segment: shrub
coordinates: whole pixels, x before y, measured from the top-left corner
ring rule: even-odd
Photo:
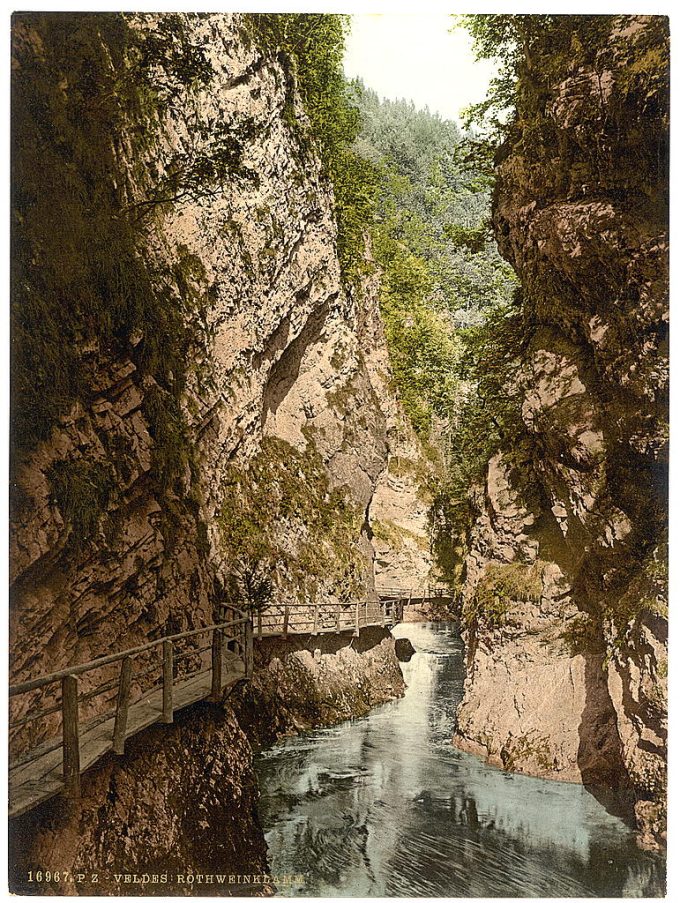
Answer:
[[[524,601],[540,602],[543,585],[542,581],[543,565],[539,562],[529,565],[517,562],[508,563],[490,562],[486,567],[474,590],[474,595],[463,605],[463,620],[467,627],[485,626],[489,628],[498,628],[507,623],[508,616],[517,602]]]

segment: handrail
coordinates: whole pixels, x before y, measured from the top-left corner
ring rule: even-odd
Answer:
[[[53,763],[49,757],[61,747],[62,777],[61,792],[71,799],[80,799],[80,775],[110,749],[117,755],[124,755],[126,739],[140,729],[139,713],[143,727],[159,722],[171,725],[176,710],[174,690],[186,693],[178,708],[207,697],[214,703],[221,703],[224,687],[224,655],[232,642],[237,646],[241,667],[229,671],[231,683],[242,672],[247,680],[253,674],[253,640],[252,621],[243,611],[230,604],[222,604],[220,612],[221,621],[162,637],[137,646],[48,674],[10,687],[8,692],[12,698],[55,684],[61,683],[61,703],[13,720],[10,715],[10,728],[21,727],[39,717],[44,718],[61,710],[62,716],[58,738],[41,743],[30,742],[27,755],[15,763],[17,771],[10,770],[10,815],[20,814],[56,792],[49,779],[44,788],[37,788],[35,783],[50,776]],[[97,731],[104,724],[104,735],[91,740],[84,762],[81,755],[81,703],[115,689],[117,683],[118,689],[114,710],[91,717],[82,723],[86,731]],[[120,663],[118,680],[106,682],[85,693],[80,693],[78,675]],[[133,676],[137,683],[157,671],[162,683],[160,688],[142,694],[142,706],[129,732],[128,727],[129,718],[140,699],[133,699],[132,686]],[[190,654],[197,659],[199,671],[183,684],[179,672],[176,680],[174,665]],[[177,655],[174,647],[183,640],[212,634],[212,642],[199,641]],[[148,660],[137,658],[157,648],[162,651],[161,659],[153,668],[146,667]],[[213,651],[206,669],[203,653]],[[11,782],[13,773],[18,777],[13,790]],[[201,676],[210,673],[207,684]],[[156,695],[155,708],[149,702]],[[142,672],[133,673],[137,664]],[[106,723],[112,720],[112,730]],[[198,677],[198,685],[191,684]]]
[[[429,584],[421,585],[415,588],[404,587],[396,584],[381,584],[377,583],[375,588],[377,595],[392,598],[405,598],[422,599],[443,597],[451,594],[450,588],[444,584],[434,585]]]
[[[320,634],[339,633],[350,630],[357,636],[362,628],[377,626],[393,626],[402,619],[402,610],[395,599],[376,599],[365,598],[340,602],[332,601],[313,602],[293,600],[280,600],[253,615],[255,636],[259,640],[269,637],[281,637],[285,639],[293,635],[307,635],[316,636]]]
[[[61,682],[61,701],[42,710],[10,721],[10,728],[20,728],[36,719],[55,714],[61,709],[62,716],[56,738],[41,743],[29,737],[28,755],[16,762],[16,770],[10,773],[10,815],[19,815],[58,792],[73,800],[79,799],[81,790],[80,775],[110,749],[117,755],[124,755],[126,739],[138,730],[155,723],[172,724],[175,711],[200,699],[208,699],[219,704],[223,698],[225,667],[229,667],[229,681],[251,678],[254,670],[254,619],[259,640],[266,634],[286,638],[294,633],[311,634],[352,630],[356,637],[363,627],[392,626],[402,619],[404,604],[398,599],[373,600],[365,599],[342,602],[298,602],[294,600],[274,604],[267,610],[248,614],[230,603],[222,603],[218,611],[219,622],[164,636],[146,643],[9,686],[9,697],[16,697]],[[114,691],[118,687],[114,710],[96,714],[81,722],[80,705],[96,696]],[[120,662],[118,678],[106,681],[81,693],[78,676]],[[52,774],[53,762],[49,759],[61,746],[62,790],[56,789],[51,778],[42,789],[35,784]],[[188,683],[184,670],[175,677],[176,663],[190,655],[196,656],[199,670]],[[184,651],[173,648],[179,641],[212,633],[212,642],[200,640]],[[162,683],[158,689],[144,691],[139,682],[156,671]],[[163,652],[157,665],[147,667],[151,659],[137,661],[137,657],[157,648]],[[90,731],[103,731],[103,737],[90,737],[81,749],[80,727]],[[234,649],[240,661],[237,667],[223,656]],[[140,689],[144,703],[129,728],[128,724],[139,701]],[[305,615],[301,620],[297,609],[305,608]],[[213,650],[206,667],[205,653]],[[212,674],[207,681],[202,677],[206,672]],[[12,774],[16,775],[16,783],[12,785]],[[137,688],[132,692],[133,679]]]
[[[250,619],[242,613],[242,617],[232,620],[206,626],[177,634],[165,636],[140,646],[131,648],[111,655],[100,657],[89,662],[69,667],[20,684],[10,685],[9,690],[10,698],[39,688],[71,675],[77,675],[121,660],[127,657],[135,656],[158,646],[167,641],[176,641],[203,633],[247,623]]]

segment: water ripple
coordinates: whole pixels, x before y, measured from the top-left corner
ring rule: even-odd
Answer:
[[[376,709],[367,717],[293,738],[257,756],[257,768],[261,790],[260,815],[265,827],[272,872],[305,874],[305,888],[281,888],[281,895],[312,896],[586,897],[661,896],[664,891],[664,859],[638,850],[632,831],[608,813],[580,786],[507,774],[453,748],[451,741],[464,673],[461,641],[450,625],[400,624],[395,633],[408,636],[418,652],[403,667],[408,687],[405,697]]]

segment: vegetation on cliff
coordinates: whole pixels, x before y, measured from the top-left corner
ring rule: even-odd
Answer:
[[[466,378],[463,356],[466,330],[482,323],[488,311],[511,300],[513,285],[511,271],[498,255],[490,232],[488,187],[475,170],[465,164],[462,155],[463,137],[455,124],[405,101],[380,101],[376,93],[357,83],[355,93],[364,124],[356,149],[377,168],[380,178],[372,236],[373,251],[381,272],[381,304],[397,391],[417,433],[424,439],[436,437],[443,450],[452,446],[461,390]]]
[[[182,248],[170,264],[148,254],[149,237],[170,195],[225,178],[232,162],[221,145],[212,147],[211,162],[169,160],[165,180],[153,181],[143,162],[164,111],[181,96],[209,83],[213,73],[205,50],[192,36],[185,16],[167,15],[151,29],[120,14],[38,14],[14,19],[15,76],[12,81],[13,97],[12,293],[11,306],[13,395],[12,435],[13,465],[45,439],[63,416],[86,405],[97,392],[102,369],[125,354],[132,359],[140,379],[153,380],[144,405],[151,434],[156,438],[152,472],[159,494],[188,500],[183,477],[194,459],[181,402],[197,350],[202,345],[210,293],[201,262]],[[116,495],[115,485],[125,484],[125,454],[110,453],[110,465],[74,457],[50,471],[54,499],[70,526],[72,550],[96,535],[100,519]],[[131,140],[130,156],[138,162],[132,171],[118,165],[124,134]],[[169,501],[165,508],[170,523],[180,501]]]
[[[245,19],[255,39],[268,53],[277,53],[292,71],[309,120],[308,134],[291,107],[287,114],[291,125],[318,150],[334,191],[340,259],[348,282],[369,267],[365,242],[368,231],[372,256],[382,276],[380,300],[395,387],[406,412],[421,440],[434,442],[451,471],[444,482],[434,487],[435,509],[432,519],[435,547],[441,551],[440,562],[450,572],[450,538],[453,519],[462,531],[472,471],[476,476],[507,418],[508,404],[501,400],[501,380],[480,371],[476,349],[482,353],[489,334],[479,329],[494,310],[493,351],[497,351],[509,331],[508,344],[514,340],[512,306],[515,287],[510,268],[499,257],[490,229],[490,179],[466,158],[469,147],[455,124],[403,101],[384,101],[360,83],[347,83],[341,68],[348,18],[342,15],[248,15]]]
[[[346,15],[305,13],[301,14],[246,14],[245,19],[254,38],[264,51],[279,55],[300,93],[309,122],[309,131],[306,135],[305,124],[296,117],[291,94],[286,112],[288,123],[320,154],[326,177],[332,182],[338,231],[338,255],[346,279],[352,282],[365,267],[364,248],[366,225],[372,220],[377,186],[377,172],[353,148],[361,126],[360,114],[343,73],[345,43],[350,17]]]
[[[264,439],[259,453],[242,468],[233,466],[226,475],[224,485],[224,501],[217,517],[221,546],[229,560],[245,566],[259,561],[268,573],[278,575],[279,588],[286,586],[313,601],[322,585],[343,597],[354,598],[363,594],[365,561],[355,542],[364,517],[361,511],[342,489],[331,489],[327,471],[312,441],[302,453],[283,440],[270,437]]]
[[[473,36],[478,55],[499,60],[500,72],[485,101],[468,111],[468,121],[477,127],[476,146],[485,145],[487,154],[501,170],[509,155],[516,162],[505,170],[505,192],[522,197],[534,192],[544,205],[563,198],[575,204],[594,196],[617,207],[623,197],[630,197],[634,216],[647,221],[663,233],[668,201],[668,45],[667,20],[663,17],[644,17],[633,24],[619,16],[470,15],[460,17]],[[477,355],[482,380],[496,367],[501,394],[491,393],[491,404],[486,405],[487,424],[511,417],[517,429],[493,430],[495,445],[517,462],[517,450],[527,443],[528,433],[501,396],[516,389],[515,407],[522,397],[517,378],[517,365],[541,336],[541,324],[551,324],[559,331],[549,341],[582,344],[592,341],[576,324],[578,314],[564,315],[559,307],[578,312],[587,301],[575,288],[575,276],[556,267],[549,273],[527,265],[508,236],[509,226],[496,215],[496,234],[503,253],[522,277],[523,287],[513,314],[524,343],[517,342],[517,355]],[[639,568],[659,558],[666,515],[663,478],[654,455],[635,455],[634,476],[627,459],[626,445],[637,441],[625,431],[651,429],[635,419],[635,427],[629,427],[616,439],[618,448],[609,452],[607,464],[608,488],[633,524],[635,539],[628,540]],[[644,280],[641,274],[631,275],[629,259],[619,260],[618,252],[606,248],[599,251],[586,296],[592,310],[607,319],[612,297],[623,299],[615,318],[622,348],[638,341],[622,318],[641,316],[632,300],[630,278]],[[598,364],[599,393],[624,423],[629,419],[630,400],[617,381]],[[666,390],[649,385],[642,392],[659,417],[653,431],[663,445]],[[578,130],[565,114],[563,85],[568,77],[579,86]],[[496,326],[493,316],[478,334],[479,350],[494,342]],[[650,341],[664,353],[664,323],[650,325]],[[657,318],[663,320],[663,285],[657,285]],[[630,596],[627,603],[609,613],[620,623],[622,610],[630,608]],[[644,133],[637,124],[643,116],[649,127]],[[638,593],[640,610],[649,592]],[[620,229],[629,228],[621,218]]]

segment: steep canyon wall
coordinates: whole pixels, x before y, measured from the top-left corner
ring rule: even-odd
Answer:
[[[605,804],[636,820],[645,844],[664,842],[666,735],[667,616],[666,576],[668,340],[667,252],[668,54],[667,20],[653,17],[600,18],[589,44],[582,43],[570,17],[564,17],[561,33],[533,43],[521,66],[517,120],[499,154],[493,220],[500,251],[517,272],[522,285],[520,374],[511,389],[518,400],[518,437],[489,461],[485,485],[474,491],[476,519],[470,536],[464,608],[469,669],[455,742],[507,768],[586,784]]]
[[[258,44],[245,16],[29,15],[15,15],[13,26],[14,167],[13,172],[13,352],[14,392],[11,551],[11,679],[13,683],[213,621],[236,562],[264,562],[274,580],[275,598],[307,602],[374,600],[374,548],[368,514],[399,437],[410,433],[392,396],[374,276],[348,289],[340,273],[332,188],[324,173],[288,57]],[[130,766],[109,763],[89,781],[93,804],[63,829],[30,821],[31,844],[71,859],[125,855],[134,864],[154,843],[169,862],[182,834],[204,836],[194,820],[220,820],[232,804],[251,812],[207,859],[264,869],[263,842],[256,823],[249,743],[232,715],[203,711],[193,722],[186,712],[166,743],[134,741]],[[345,717],[384,696],[348,679],[345,701],[335,703]],[[53,734],[59,726],[48,718],[12,733],[15,753]],[[125,800],[138,794],[141,801],[127,840],[111,843],[109,833],[125,821]],[[156,768],[174,795],[145,792],[145,776]],[[387,695],[401,691],[393,646],[388,647],[381,667],[395,670]],[[112,703],[112,694],[84,703],[81,717],[95,716]],[[19,696],[11,715],[19,719],[37,700]],[[133,699],[144,690],[143,679],[133,676]],[[206,755],[215,763],[212,777],[202,773]],[[98,823],[103,811],[112,818],[110,831]],[[190,808],[202,798],[203,815]]]
[[[373,596],[373,554],[368,512],[398,430],[406,430],[388,390],[389,371],[372,281],[346,290],[338,263],[332,189],[323,175],[308,122],[285,62],[258,49],[240,16],[142,17],[123,27],[96,16],[18,16],[14,25],[15,167],[16,327],[15,469],[13,473],[11,671],[14,682],[97,656],[103,652],[210,622],[234,561],[244,558],[270,561],[279,595],[318,601]],[[152,102],[142,95],[143,75],[129,63],[152,47],[159,59],[148,78],[166,92]],[[126,78],[133,96],[105,116],[100,111],[115,89],[121,98]],[[94,113],[120,130],[91,136],[85,121]],[[203,81],[182,79],[180,67],[206,71]],[[126,252],[113,261],[96,259],[105,246]],[[56,299],[44,284],[58,270]],[[105,167],[97,170],[91,156],[106,152]],[[78,383],[68,383],[62,369],[77,371]]]

